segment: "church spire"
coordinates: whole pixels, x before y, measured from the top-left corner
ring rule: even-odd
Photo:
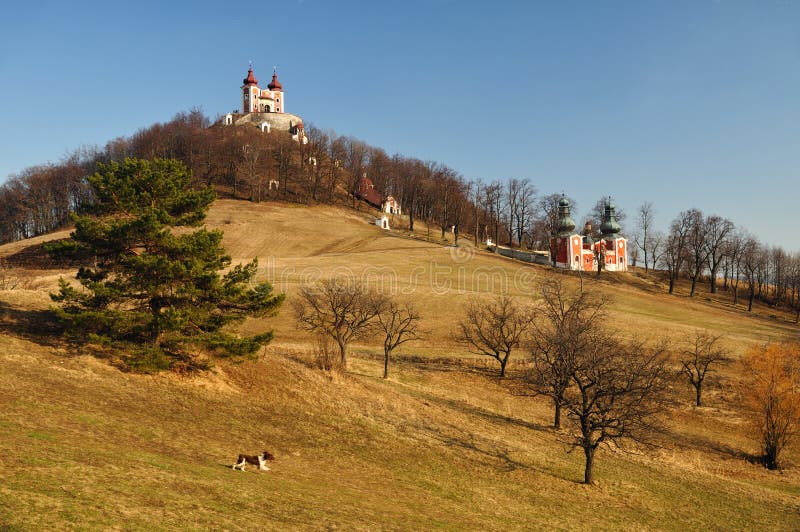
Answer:
[[[268,85],[268,89],[273,90],[283,91],[283,88],[277,77],[277,68],[278,67],[274,66],[273,77],[272,75],[272,80]]]
[[[248,75],[243,81],[244,86],[256,85],[258,84],[258,80],[254,76],[252,67],[252,63],[251,61],[249,67],[248,71]]]

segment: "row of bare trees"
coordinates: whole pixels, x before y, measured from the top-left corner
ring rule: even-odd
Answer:
[[[789,253],[779,246],[770,246],[760,241],[745,229],[734,224],[731,220],[715,215],[706,215],[698,209],[691,209],[680,212],[672,221],[666,234],[655,227],[655,208],[651,202],[645,202],[637,210],[636,231],[633,238],[646,270],[659,267],[665,271],[669,282],[669,293],[674,293],[677,279],[683,276],[691,281],[690,296],[695,296],[699,282],[706,280],[712,294],[720,290],[731,293],[733,304],[738,304],[743,289],[746,294],[748,311],[752,310],[754,300],[759,299],[771,305],[783,305],[794,310],[796,321],[800,319],[800,253]]]
[[[529,365],[524,380],[535,394],[550,397],[554,408],[554,428],[561,429],[562,410],[570,421],[569,443],[585,452],[584,481],[591,484],[596,451],[603,444],[618,446],[627,441],[645,443],[658,432],[659,418],[667,406],[665,397],[672,372],[667,368],[666,344],[650,345],[637,340],[623,341],[615,330],[607,324],[607,300],[592,293],[570,291],[556,278],[542,284],[541,297],[535,304],[523,305],[507,295],[488,300],[470,300],[453,337],[474,353],[495,359],[500,366],[500,376],[504,378],[511,355],[521,349]],[[388,377],[390,356],[397,346],[421,338],[421,315],[411,303],[404,304],[363,284],[342,279],[329,279],[312,286],[302,286],[294,305],[297,326],[316,335],[318,339],[317,357],[323,369],[345,369],[347,364],[349,346],[356,340],[378,337],[384,346],[384,378]],[[716,347],[717,338],[699,334],[694,348],[686,350],[683,370],[697,390],[697,403],[705,376],[725,358]],[[335,345],[336,355],[329,353],[328,345]]]
[[[668,374],[664,343],[652,346],[640,341],[621,341],[618,332],[606,323],[607,299],[590,292],[571,292],[559,279],[551,279],[541,284],[541,299],[534,304],[524,306],[507,296],[501,296],[492,301],[473,301],[468,305],[456,339],[477,354],[492,357],[500,363],[500,377],[504,376],[512,351],[522,349],[528,363],[525,381],[534,394],[550,398],[553,405],[553,427],[562,429],[562,411],[570,421],[569,444],[583,451],[585,459],[584,483],[592,483],[596,451],[602,444],[620,446],[625,440],[645,443],[657,432],[658,416],[665,409]]]
[[[320,365],[323,369],[346,369],[349,347],[353,341],[375,336],[381,336],[384,353],[384,378],[388,377],[391,354],[399,345],[421,339],[420,314],[411,302],[402,303],[390,296],[359,282],[351,282],[346,279],[332,278],[313,285],[301,287],[299,297],[294,304],[295,317],[299,328],[315,334],[318,338],[317,354]],[[338,358],[331,355],[328,346],[332,341],[338,350]]]
[[[694,391],[694,406],[702,406],[703,389],[708,377],[732,361],[721,344],[721,338],[702,330],[672,351],[665,340],[652,345],[637,339],[623,340],[619,330],[609,324],[608,300],[593,292],[569,291],[560,280],[552,279],[541,284],[540,298],[535,304],[523,305],[504,295],[490,301],[474,300],[468,304],[455,338],[476,354],[491,357],[500,364],[500,376],[504,378],[511,353],[521,350],[526,356],[525,382],[534,393],[549,398],[553,406],[553,428],[561,429],[563,411],[570,422],[569,444],[585,452],[584,482],[591,483],[596,450],[603,444],[616,447],[631,441],[648,446],[664,429],[664,414],[671,408],[670,383],[677,377],[683,377]],[[761,452],[757,457],[769,469],[779,468],[779,453],[800,431],[800,347],[796,344],[771,344],[753,348],[743,360],[746,381],[741,391],[749,417],[751,430],[761,444]],[[670,353],[680,361],[677,371],[670,367]]]

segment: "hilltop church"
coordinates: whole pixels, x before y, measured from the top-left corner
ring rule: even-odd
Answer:
[[[265,89],[260,88],[251,65],[241,87],[241,112],[230,113],[224,116],[222,124],[227,125],[245,126],[250,125],[258,128],[265,133],[269,133],[274,130],[289,132],[294,140],[302,142],[307,142],[304,132],[303,119],[299,116],[285,112],[285,91],[277,76],[277,69],[273,70],[272,80]]]

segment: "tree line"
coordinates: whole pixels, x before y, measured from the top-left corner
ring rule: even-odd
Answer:
[[[713,214],[707,215],[695,208],[682,211],[673,219],[666,232],[657,229],[654,224],[655,208],[651,202],[645,202],[636,210],[636,226],[633,238],[636,253],[631,262],[635,264],[640,256],[646,270],[658,267],[664,271],[669,282],[668,293],[674,293],[677,280],[682,277],[691,280],[690,297],[696,294],[698,283],[707,281],[709,293],[730,292],[733,304],[737,305],[742,296],[746,296],[748,312],[752,310],[754,300],[759,300],[771,306],[783,306],[795,311],[795,321],[800,320],[800,253],[787,252],[783,247],[763,243],[746,229],[723,217]]]
[[[113,139],[101,147],[82,147],[58,162],[30,167],[13,176],[0,187],[0,243],[24,239],[58,229],[69,222],[69,215],[93,200],[86,178],[94,173],[98,163],[122,162],[126,158],[148,159],[178,159],[189,169],[195,184],[214,187],[219,196],[246,199],[257,202],[272,199],[302,203],[328,203],[356,205],[361,178],[368,177],[385,196],[392,195],[402,206],[412,233],[418,220],[439,228],[443,240],[447,231],[471,235],[477,242],[490,238],[495,242],[538,249],[547,247],[557,221],[557,193],[541,197],[529,179],[497,180],[485,183],[480,180],[468,180],[447,165],[397,154],[391,155],[354,137],[337,135],[333,130],[307,125],[304,130],[306,142],[296,142],[288,132],[274,131],[266,134],[256,127],[227,127],[212,121],[197,109],[176,114],[172,120],[143,128],[130,136]]]
[[[307,124],[304,142],[296,142],[288,132],[263,132],[255,127],[225,127],[195,109],[177,114],[172,120],[141,129],[129,137],[119,137],[100,147],[78,149],[59,162],[27,168],[0,186],[0,243],[32,237],[58,229],[69,223],[69,215],[92,201],[92,191],[87,180],[100,163],[120,162],[127,158],[168,158],[180,160],[190,171],[195,186],[212,186],[220,196],[246,199],[257,202],[272,199],[302,203],[357,204],[360,180],[367,176],[384,195],[392,195],[402,206],[409,230],[414,232],[417,220],[425,222],[429,239],[432,226],[438,228],[444,241],[450,231],[455,245],[461,235],[469,235],[476,245],[489,239],[498,244],[530,249],[547,250],[558,226],[558,204],[562,194],[541,194],[529,178],[486,181],[478,179],[469,180],[445,164],[385,152],[358,139]],[[793,309],[800,322],[800,255],[762,242],[745,229],[722,217],[691,208],[678,214],[665,232],[655,226],[655,206],[647,201],[636,209],[630,265],[640,261],[646,270],[657,268],[663,272],[671,294],[679,277],[691,280],[690,296],[695,294],[699,282],[708,282],[710,292],[730,291],[734,305],[744,295],[749,311],[756,300]],[[578,231],[597,236],[606,198],[601,198],[586,212]],[[617,209],[617,221],[625,223],[626,211]],[[576,202],[569,198],[574,213]]]

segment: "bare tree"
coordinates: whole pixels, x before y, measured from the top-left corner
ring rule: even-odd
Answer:
[[[412,303],[400,304],[395,301],[388,301],[382,307],[377,316],[378,329],[385,335],[383,344],[384,352],[384,379],[388,378],[390,356],[395,348],[406,342],[420,339],[420,315]]]
[[[600,237],[596,242],[593,248],[593,254],[596,267],[596,278],[600,278],[601,273],[604,268],[606,260],[606,246],[607,248],[606,240]]]
[[[696,209],[692,209],[687,211],[689,226],[686,236],[686,241],[687,261],[688,269],[691,280],[690,297],[694,296],[697,281],[705,267],[709,252],[708,245],[708,226],[702,212]]]
[[[473,299],[468,302],[464,317],[459,323],[459,333],[454,339],[468,346],[473,353],[494,358],[500,363],[500,377],[505,377],[506,366],[513,351],[518,346],[530,319],[529,313],[509,296],[503,295],[487,301]]]
[[[299,328],[315,333],[327,335],[335,341],[339,349],[341,369],[346,369],[348,346],[354,340],[365,337],[373,331],[373,325],[386,300],[367,287],[357,282],[348,282],[342,279],[329,279],[312,286],[304,286],[300,288],[300,298],[294,302],[295,315]]]
[[[789,259],[788,273],[790,294],[788,299],[789,305],[795,312],[795,323],[800,322],[800,254],[794,253]]]
[[[474,244],[477,249],[482,236],[481,229],[483,228],[485,233],[485,215],[486,211],[484,207],[485,203],[483,199],[484,187],[482,180],[476,180],[471,183],[470,196],[470,201],[474,215]]]
[[[756,286],[759,281],[761,263],[764,252],[763,247],[751,234],[743,244],[742,257],[742,268],[745,279],[748,284],[748,312],[751,312],[756,292]]]
[[[582,352],[591,347],[593,330],[600,327],[607,301],[588,292],[571,293],[567,290],[560,279],[553,278],[542,284],[541,291],[542,299],[537,308],[537,318],[530,323],[530,347],[532,368],[528,376],[528,381],[537,394],[550,397],[553,402],[554,412],[553,426],[557,429],[561,427],[561,412],[565,402],[566,391],[570,384],[576,361]]]
[[[727,248],[726,254],[729,259],[731,284],[733,295],[733,304],[735,307],[738,303],[739,285],[742,276],[743,264],[743,256],[748,242],[750,238],[746,231],[740,229],[734,232],[726,246]]]
[[[651,240],[653,239],[655,210],[652,202],[647,201],[638,207],[637,212],[637,231],[634,235],[633,239],[636,246],[642,250],[645,267],[646,272],[650,266],[655,266],[655,261],[652,255],[652,245]]]
[[[692,211],[683,211],[672,221],[669,234],[666,238],[662,258],[662,263],[666,267],[669,278],[669,295],[674,292],[675,285],[686,257],[686,253],[688,233],[691,227],[692,221]]]
[[[572,371],[572,385],[567,391],[566,400],[568,416],[577,427],[571,443],[585,452],[584,483],[592,483],[595,454],[599,446],[603,444],[620,448],[628,440],[646,444],[659,429],[659,414],[666,409],[665,395],[667,371],[663,356],[664,346],[649,348],[639,341],[625,344],[618,341],[615,334],[606,329],[597,331],[593,343],[581,352]]]
[[[524,238],[530,229],[533,208],[536,197],[536,188],[532,185],[528,179],[512,180],[512,183],[516,183],[517,190],[515,206],[513,213],[517,242],[520,247],[523,245]]]
[[[310,195],[312,200],[316,202],[320,199],[320,191],[322,186],[323,174],[323,163],[328,153],[331,140],[331,135],[327,132],[309,124],[305,127],[306,137],[309,139],[307,152],[308,156],[306,168],[309,175],[310,189],[311,187]]]
[[[492,240],[495,245],[499,244],[501,221],[502,191],[502,184],[498,181],[494,181],[484,186],[482,197],[484,202],[484,207],[487,214],[488,222],[488,230],[492,236]]]
[[[718,344],[721,336],[712,336],[706,331],[697,331],[694,337],[690,348],[683,351],[681,362],[682,366],[682,373],[688,377],[689,383],[695,390],[695,403],[697,407],[702,406],[702,388],[707,374],[712,371],[711,366],[726,363],[729,359]]]
[[[707,235],[707,259],[710,276],[710,289],[711,293],[716,293],[716,283],[720,265],[725,256],[728,249],[727,244],[730,237],[734,230],[734,225],[731,221],[716,215],[711,215],[706,219]]]

